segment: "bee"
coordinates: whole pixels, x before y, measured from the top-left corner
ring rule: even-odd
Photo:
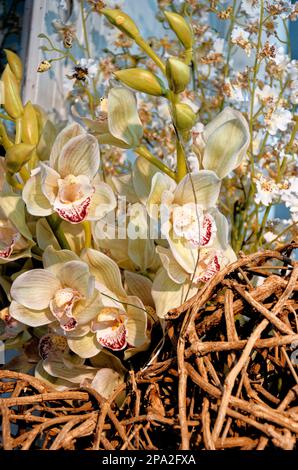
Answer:
[[[45,60],[43,60],[39,65],[37,69],[37,72],[42,73],[48,71],[51,67],[51,63],[49,61]]]
[[[76,79],[76,80],[85,82],[88,76],[88,68],[79,66],[75,66],[74,68],[74,72],[71,78]]]
[[[73,34],[69,31],[65,31],[64,33],[63,44],[66,49],[68,49],[72,48],[73,42],[73,38],[74,40]]]

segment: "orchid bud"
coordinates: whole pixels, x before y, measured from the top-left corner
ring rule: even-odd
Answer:
[[[22,117],[22,141],[29,144],[36,145],[38,144],[39,139],[38,122],[36,112],[33,106],[29,100],[24,107],[24,113]]]
[[[4,107],[6,111],[12,118],[17,119],[22,115],[23,111],[23,107],[20,95],[19,84],[16,77],[11,70],[10,66],[7,64],[4,71],[2,75],[2,79],[4,86]]]
[[[165,89],[163,84],[157,76],[151,72],[147,70],[139,68],[129,68],[131,69],[120,70],[114,73],[115,77],[123,83],[133,89],[145,93],[155,96],[163,96],[165,93]]]
[[[168,80],[170,88],[173,92],[177,94],[183,92],[189,83],[190,79],[190,67],[180,60],[175,58],[168,58],[166,66],[166,73]]]
[[[14,145],[12,141],[9,138],[7,134],[5,126],[4,127],[3,123],[0,123],[0,142],[1,144],[4,148],[6,150]]]
[[[184,47],[186,49],[191,49],[193,45],[193,35],[190,26],[184,18],[184,17],[176,13],[168,11],[165,11],[164,13],[171,29],[173,30],[177,37]]]
[[[8,171],[13,174],[18,172],[22,167],[24,165],[31,159],[32,153],[36,147],[33,145],[24,143],[20,143],[12,146],[7,150],[5,158],[6,162],[6,166]]]
[[[140,36],[140,32],[137,26],[134,21],[130,17],[130,16],[118,9],[102,9],[101,12],[108,20],[111,24],[115,26],[121,31],[133,39]]]
[[[177,103],[174,108],[176,125],[178,130],[184,132],[184,131],[188,131],[194,126],[196,119],[196,115],[195,113],[190,106],[184,103]]]
[[[11,70],[19,82],[22,80],[23,74],[23,68],[21,60],[19,56],[13,52],[7,49],[4,49],[5,53],[6,53],[6,57]]]

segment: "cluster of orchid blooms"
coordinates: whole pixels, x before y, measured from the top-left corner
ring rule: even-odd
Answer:
[[[9,122],[15,121],[15,137],[1,124],[1,142],[7,154],[0,158],[0,264],[3,269],[0,282],[4,300],[1,315],[0,339],[15,349],[37,338],[39,357],[35,370],[36,375],[62,389],[86,382],[107,397],[125,377],[127,360],[151,347],[152,333],[168,312],[194,295],[200,287],[237,257],[230,243],[230,222],[221,211],[222,190],[227,179],[245,163],[251,140],[251,131],[246,117],[240,112],[227,106],[203,127],[190,106],[180,98],[190,80],[191,29],[183,16],[170,12],[166,19],[182,44],[185,56],[169,59],[166,66],[140,36],[134,22],[120,10],[105,10],[101,4],[100,11],[125,34],[137,42],[165,74],[164,83],[150,70],[137,68],[119,71],[118,82],[112,81],[91,117],[81,116],[79,122],[71,122],[60,131],[41,108],[30,103],[23,104],[20,97],[21,62],[13,52],[7,51],[8,62],[1,81],[2,104]],[[152,154],[145,144],[146,133],[135,91],[168,98],[178,164],[174,169]],[[132,152],[136,155],[129,170],[122,174],[107,174],[100,154],[108,147]],[[197,157],[195,171],[191,167],[188,157],[189,140],[193,143]],[[164,88],[167,79],[169,90]]]

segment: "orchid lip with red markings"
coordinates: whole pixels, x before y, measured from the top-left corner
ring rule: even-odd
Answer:
[[[209,261],[207,266],[203,274],[202,274],[197,278],[196,282],[200,281],[205,283],[211,279],[215,274],[221,270],[221,264],[220,260],[221,256],[220,254],[215,254]]]
[[[109,307],[104,307],[101,311],[96,321],[93,322],[92,326],[92,330],[96,335],[98,341],[101,345],[114,351],[119,351],[125,349],[127,345],[127,330],[126,326],[127,318],[126,313],[118,309]]]
[[[60,217],[65,220],[71,223],[79,223],[86,219],[86,218],[88,214],[88,209],[90,205],[91,201],[91,197],[87,197],[82,203],[78,204],[74,204],[64,205],[67,207],[63,209],[59,208],[55,208]]]
[[[76,327],[78,323],[72,314],[75,304],[83,298],[80,293],[70,288],[64,288],[58,290],[53,298],[50,303],[50,309],[52,313],[60,323],[61,328],[65,331],[73,331]]]

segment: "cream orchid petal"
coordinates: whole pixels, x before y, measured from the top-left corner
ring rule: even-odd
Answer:
[[[56,361],[47,359],[43,361],[43,367],[46,372],[53,377],[57,377],[61,379],[64,379],[74,384],[80,385],[85,379],[93,380],[98,370],[90,366],[80,365],[82,366],[76,365],[72,365],[72,367],[67,367],[63,361]]]
[[[56,291],[61,288],[61,283],[53,274],[48,271],[41,269],[33,269],[33,270],[22,273],[14,281],[11,288],[11,297],[17,302],[29,309],[40,310],[47,308]]]
[[[125,270],[124,275],[125,281],[129,295],[136,296],[142,301],[145,306],[149,306],[154,307],[154,303],[151,292],[152,286],[152,281],[143,275],[132,272],[126,271]]]
[[[188,273],[184,270],[182,268],[178,262],[175,259],[170,250],[161,246],[157,246],[156,250],[160,257],[163,266],[166,270],[168,275],[172,280],[178,284],[184,283],[188,277]]]
[[[60,281],[63,287],[69,287],[74,290],[80,293],[83,297],[87,299],[93,295],[94,289],[94,277],[90,274],[89,267],[87,264],[80,260],[73,260],[62,264],[58,267],[57,265],[57,270],[56,274]]]
[[[132,175],[130,174],[123,174],[125,175],[116,176],[112,176],[112,183],[118,195],[123,196],[121,197],[125,196],[127,202],[130,203],[134,203],[138,202],[138,198],[134,190],[132,179]]]
[[[83,134],[72,138],[64,145],[60,155],[59,155],[57,163],[57,170],[61,177],[63,178],[68,175],[72,175],[76,176],[80,175],[84,175],[92,179],[94,178],[99,169],[100,161],[100,156],[98,143],[95,137],[89,134]]]
[[[130,146],[128,147],[136,147],[139,143],[143,135],[143,127],[137,111],[137,105],[134,93],[126,88],[122,87],[116,87],[110,89],[108,96],[108,125],[110,133],[116,138],[124,142]]]
[[[92,379],[91,387],[95,389],[100,395],[107,399],[111,397],[115,391],[124,381],[124,377],[114,370],[110,368],[103,368],[97,372],[93,380]]]
[[[75,253],[70,250],[64,250],[58,249],[54,246],[48,246],[44,251],[42,258],[43,258],[43,264],[45,269],[50,270],[55,274],[57,273],[57,270],[52,268],[58,265],[58,268],[60,268],[61,263],[66,263],[70,261],[76,261],[74,260],[80,261],[80,259]]]
[[[117,202],[114,194],[111,188],[108,184],[101,182],[101,183],[94,185],[94,192],[91,198],[90,207],[89,205],[87,220],[98,220],[102,218],[111,211],[116,208]]]
[[[100,293],[97,291],[95,291],[93,296],[92,296],[91,300],[83,304],[79,304],[77,308],[76,307],[74,313],[74,317],[77,321],[79,325],[83,325],[87,324],[92,320],[98,315],[100,309],[103,305],[101,299]]]
[[[34,372],[35,377],[39,379],[43,382],[52,387],[58,391],[63,391],[74,387],[71,381],[52,376],[46,372],[44,368],[43,367],[43,361],[40,361],[36,366]]]
[[[175,192],[174,203],[179,204],[193,203],[196,204],[205,210],[216,205],[219,196],[221,181],[213,171],[206,170],[202,170],[195,174],[188,174],[179,183]]]
[[[177,237],[173,232],[173,230],[170,230],[168,238],[169,245],[173,256],[178,264],[182,267],[184,271],[190,274],[194,272],[198,257],[199,252],[197,248],[191,247],[189,243],[181,238]]]
[[[43,193],[52,205],[53,205],[57,196],[58,188],[58,181],[60,177],[59,173],[44,163],[40,162],[41,172],[41,188]]]
[[[153,177],[159,170],[152,164],[142,157],[138,157],[135,161],[132,171],[132,177],[134,189],[140,201],[145,205],[146,205],[147,200],[151,190],[151,181]]]
[[[30,231],[26,223],[25,216],[25,206],[22,198],[14,194],[10,193],[2,192],[0,195],[0,218],[5,218],[9,219],[11,223],[15,226],[19,233],[25,238],[32,241],[32,236]]]
[[[229,244],[229,224],[226,218],[217,208],[210,209],[210,213],[215,221],[217,229],[217,239],[219,243],[220,248],[224,250],[225,249],[226,249]]]
[[[129,345],[137,348],[149,343],[149,339],[147,335],[147,314],[144,308],[143,304],[138,297],[131,296],[128,300],[129,304],[127,307],[127,317],[128,317],[126,326],[127,330],[127,342]]]
[[[37,243],[40,249],[45,250],[49,247],[53,246],[53,249],[59,250],[60,246],[50,226],[45,218],[40,218],[36,223],[36,235]]]
[[[203,136],[206,143],[203,158],[203,165],[205,169],[213,170],[221,179],[228,175],[231,171],[239,166],[247,151],[250,140],[250,134],[248,124],[243,115],[238,111],[226,107],[217,117],[206,126]]]
[[[9,312],[12,318],[21,322],[31,327],[37,327],[49,324],[53,322],[54,318],[49,309],[47,308],[40,310],[33,310],[29,309],[18,303],[14,301],[12,301],[9,308]]]
[[[169,278],[165,269],[161,268],[158,272],[155,278],[153,283],[152,292],[153,298],[155,302],[157,317],[164,318],[167,313],[172,309],[178,307],[183,304],[186,298],[191,298],[196,292],[198,288],[191,287],[189,290],[189,284],[186,283],[182,284],[176,284],[173,280]]]
[[[163,195],[165,191],[167,191],[173,194],[176,188],[176,183],[170,177],[165,174],[157,172],[152,178],[151,189],[147,202],[146,207],[149,215],[153,218],[158,218],[158,212],[159,214],[158,208],[163,202]]]
[[[68,338],[68,345],[71,350],[79,356],[83,358],[90,358],[97,355],[102,349],[102,346],[98,342],[94,333],[91,332],[81,337],[76,337]]]
[[[108,350],[102,350],[99,354],[95,356],[90,359],[90,362],[93,367],[100,368],[105,368],[110,367],[117,371],[121,376],[124,376],[127,372],[127,370],[122,363],[120,359],[111,352]]]
[[[48,216],[54,212],[50,202],[47,198],[42,191],[41,182],[41,176],[42,175],[38,174],[30,177],[23,188],[22,197],[27,207],[28,212],[33,215],[38,216]]]
[[[138,266],[141,271],[144,272],[150,267],[155,264],[156,258],[154,240],[150,232],[156,222],[149,219],[146,209],[142,204],[138,203],[133,205],[129,209],[129,221],[127,229],[128,233],[128,255],[135,265]]]
[[[122,285],[121,274],[119,269],[117,265],[114,261],[104,254],[96,250],[92,249],[85,249],[82,253],[81,258],[90,266],[90,271],[94,276],[97,282],[108,288],[110,292],[114,294],[121,299],[127,297],[126,293]]]
[[[68,141],[74,137],[81,135],[85,135],[87,133],[82,126],[77,123],[72,123],[63,129],[57,136],[55,140],[51,151],[50,158],[50,166],[54,169],[58,170],[58,160],[62,151],[63,147],[67,144]]]

